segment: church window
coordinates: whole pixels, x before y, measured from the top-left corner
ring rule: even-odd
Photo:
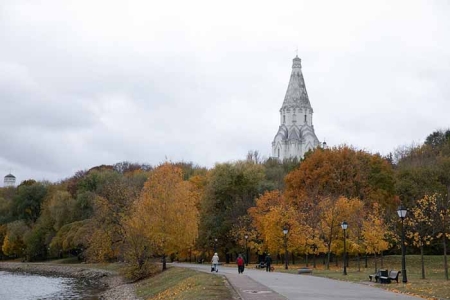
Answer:
[[[304,118],[304,122],[306,125],[307,121],[307,116],[305,113]]]
[[[277,150],[278,154],[278,159],[280,156],[280,149],[278,148]]]
[[[283,115],[283,124],[285,124],[286,120],[285,115]]]

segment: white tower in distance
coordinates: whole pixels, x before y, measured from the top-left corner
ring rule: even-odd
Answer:
[[[4,187],[14,187],[15,185],[16,177],[10,173],[11,174],[7,174],[4,178]]]
[[[314,131],[313,120],[312,118],[313,112],[308,96],[302,72],[301,60],[297,55],[293,60],[292,70],[288,87],[280,112],[280,125],[272,143],[272,156],[281,160],[297,157],[296,158],[301,159],[307,151],[318,147],[320,143]]]

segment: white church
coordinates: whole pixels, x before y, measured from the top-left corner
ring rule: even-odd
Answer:
[[[277,158],[282,161],[294,157],[301,159],[307,151],[318,147],[320,143],[314,131],[313,120],[313,110],[310,103],[307,92],[302,72],[301,60],[297,55],[293,60],[292,70],[288,87],[280,112],[280,125],[272,143],[272,157]]]

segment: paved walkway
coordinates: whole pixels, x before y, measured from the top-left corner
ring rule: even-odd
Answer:
[[[363,299],[368,300],[416,300],[421,298],[390,292],[383,289],[361,284],[335,280],[307,275],[302,275],[274,272],[269,273],[258,269],[246,268],[244,274],[237,274],[237,268],[220,266],[218,273],[226,276],[232,286],[243,300],[279,300],[286,299],[295,300],[299,299],[304,300],[334,300],[336,299],[357,300]],[[173,266],[186,267],[206,272],[210,272],[210,264],[191,264],[177,263]]]

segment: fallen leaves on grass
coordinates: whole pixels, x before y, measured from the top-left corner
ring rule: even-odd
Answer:
[[[150,300],[163,300],[167,299],[170,300],[179,299],[179,295],[189,290],[194,288],[196,286],[195,281],[195,280],[191,278],[188,278],[180,282],[175,286],[160,293],[153,297],[147,299]]]

